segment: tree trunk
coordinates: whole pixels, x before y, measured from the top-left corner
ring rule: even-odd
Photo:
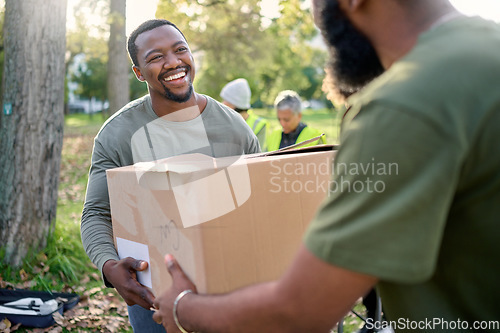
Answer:
[[[129,74],[131,70],[131,63],[128,57],[126,47],[126,27],[125,23],[126,5],[126,0],[110,0],[110,36],[108,44],[108,72],[107,85],[109,105],[109,116],[128,103],[130,98],[129,79]]]
[[[37,251],[45,247],[49,233],[54,229],[57,203],[57,196],[63,134],[64,113],[64,64],[65,48],[66,0],[44,0],[43,3],[37,0],[6,0],[4,32],[5,56],[2,96],[3,109],[0,116],[0,246],[6,249],[4,261],[17,267],[30,249]]]

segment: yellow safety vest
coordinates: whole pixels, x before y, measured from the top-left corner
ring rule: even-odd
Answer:
[[[263,118],[257,116],[250,110],[247,111],[248,116],[246,120],[246,122],[258,138],[261,146],[262,151],[265,151],[266,135],[269,128],[269,124],[267,120]]]
[[[255,134],[257,135],[268,123],[264,118],[261,118],[257,116],[250,110],[247,111],[248,116],[246,120],[246,122],[250,127]]]
[[[280,127],[272,131],[272,132],[268,137],[266,141],[267,145],[267,150],[270,151],[278,150],[279,149],[282,137],[282,128]],[[318,136],[322,134],[323,132],[319,130],[306,126],[301,132],[298,137],[295,143],[299,143],[304,141]],[[322,138],[317,141],[306,144],[301,147],[306,147],[321,144],[326,144],[326,139],[324,135]]]

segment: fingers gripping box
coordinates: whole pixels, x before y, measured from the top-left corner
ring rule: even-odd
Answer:
[[[237,157],[215,158],[199,154],[182,155],[166,159],[108,170],[107,175],[115,244],[121,259],[128,256],[149,261],[149,269],[139,275],[139,281],[152,289],[156,295],[170,287],[171,280],[164,263],[164,255],[171,252],[201,292],[224,292],[250,284],[278,278],[289,265],[300,244],[305,229],[328,192],[334,153],[331,146],[326,146],[324,151],[308,152],[303,151],[282,155],[249,155]]]

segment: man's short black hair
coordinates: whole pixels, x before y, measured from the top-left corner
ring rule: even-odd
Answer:
[[[170,25],[176,29],[180,32],[184,39],[186,39],[184,35],[176,25],[169,21],[164,19],[153,19],[146,21],[137,27],[130,35],[127,42],[127,46],[129,55],[134,65],[138,67],[137,51],[137,47],[135,43],[138,36],[143,33],[164,25]]]

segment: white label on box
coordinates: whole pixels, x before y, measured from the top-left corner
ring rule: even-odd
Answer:
[[[148,268],[144,271],[137,271],[137,277],[138,281],[143,285],[147,287],[152,288],[152,281],[151,276],[150,263],[149,250],[147,245],[128,240],[122,238],[116,237],[117,252],[121,260],[122,259],[127,257],[131,257],[138,260],[142,260],[148,262]]]

